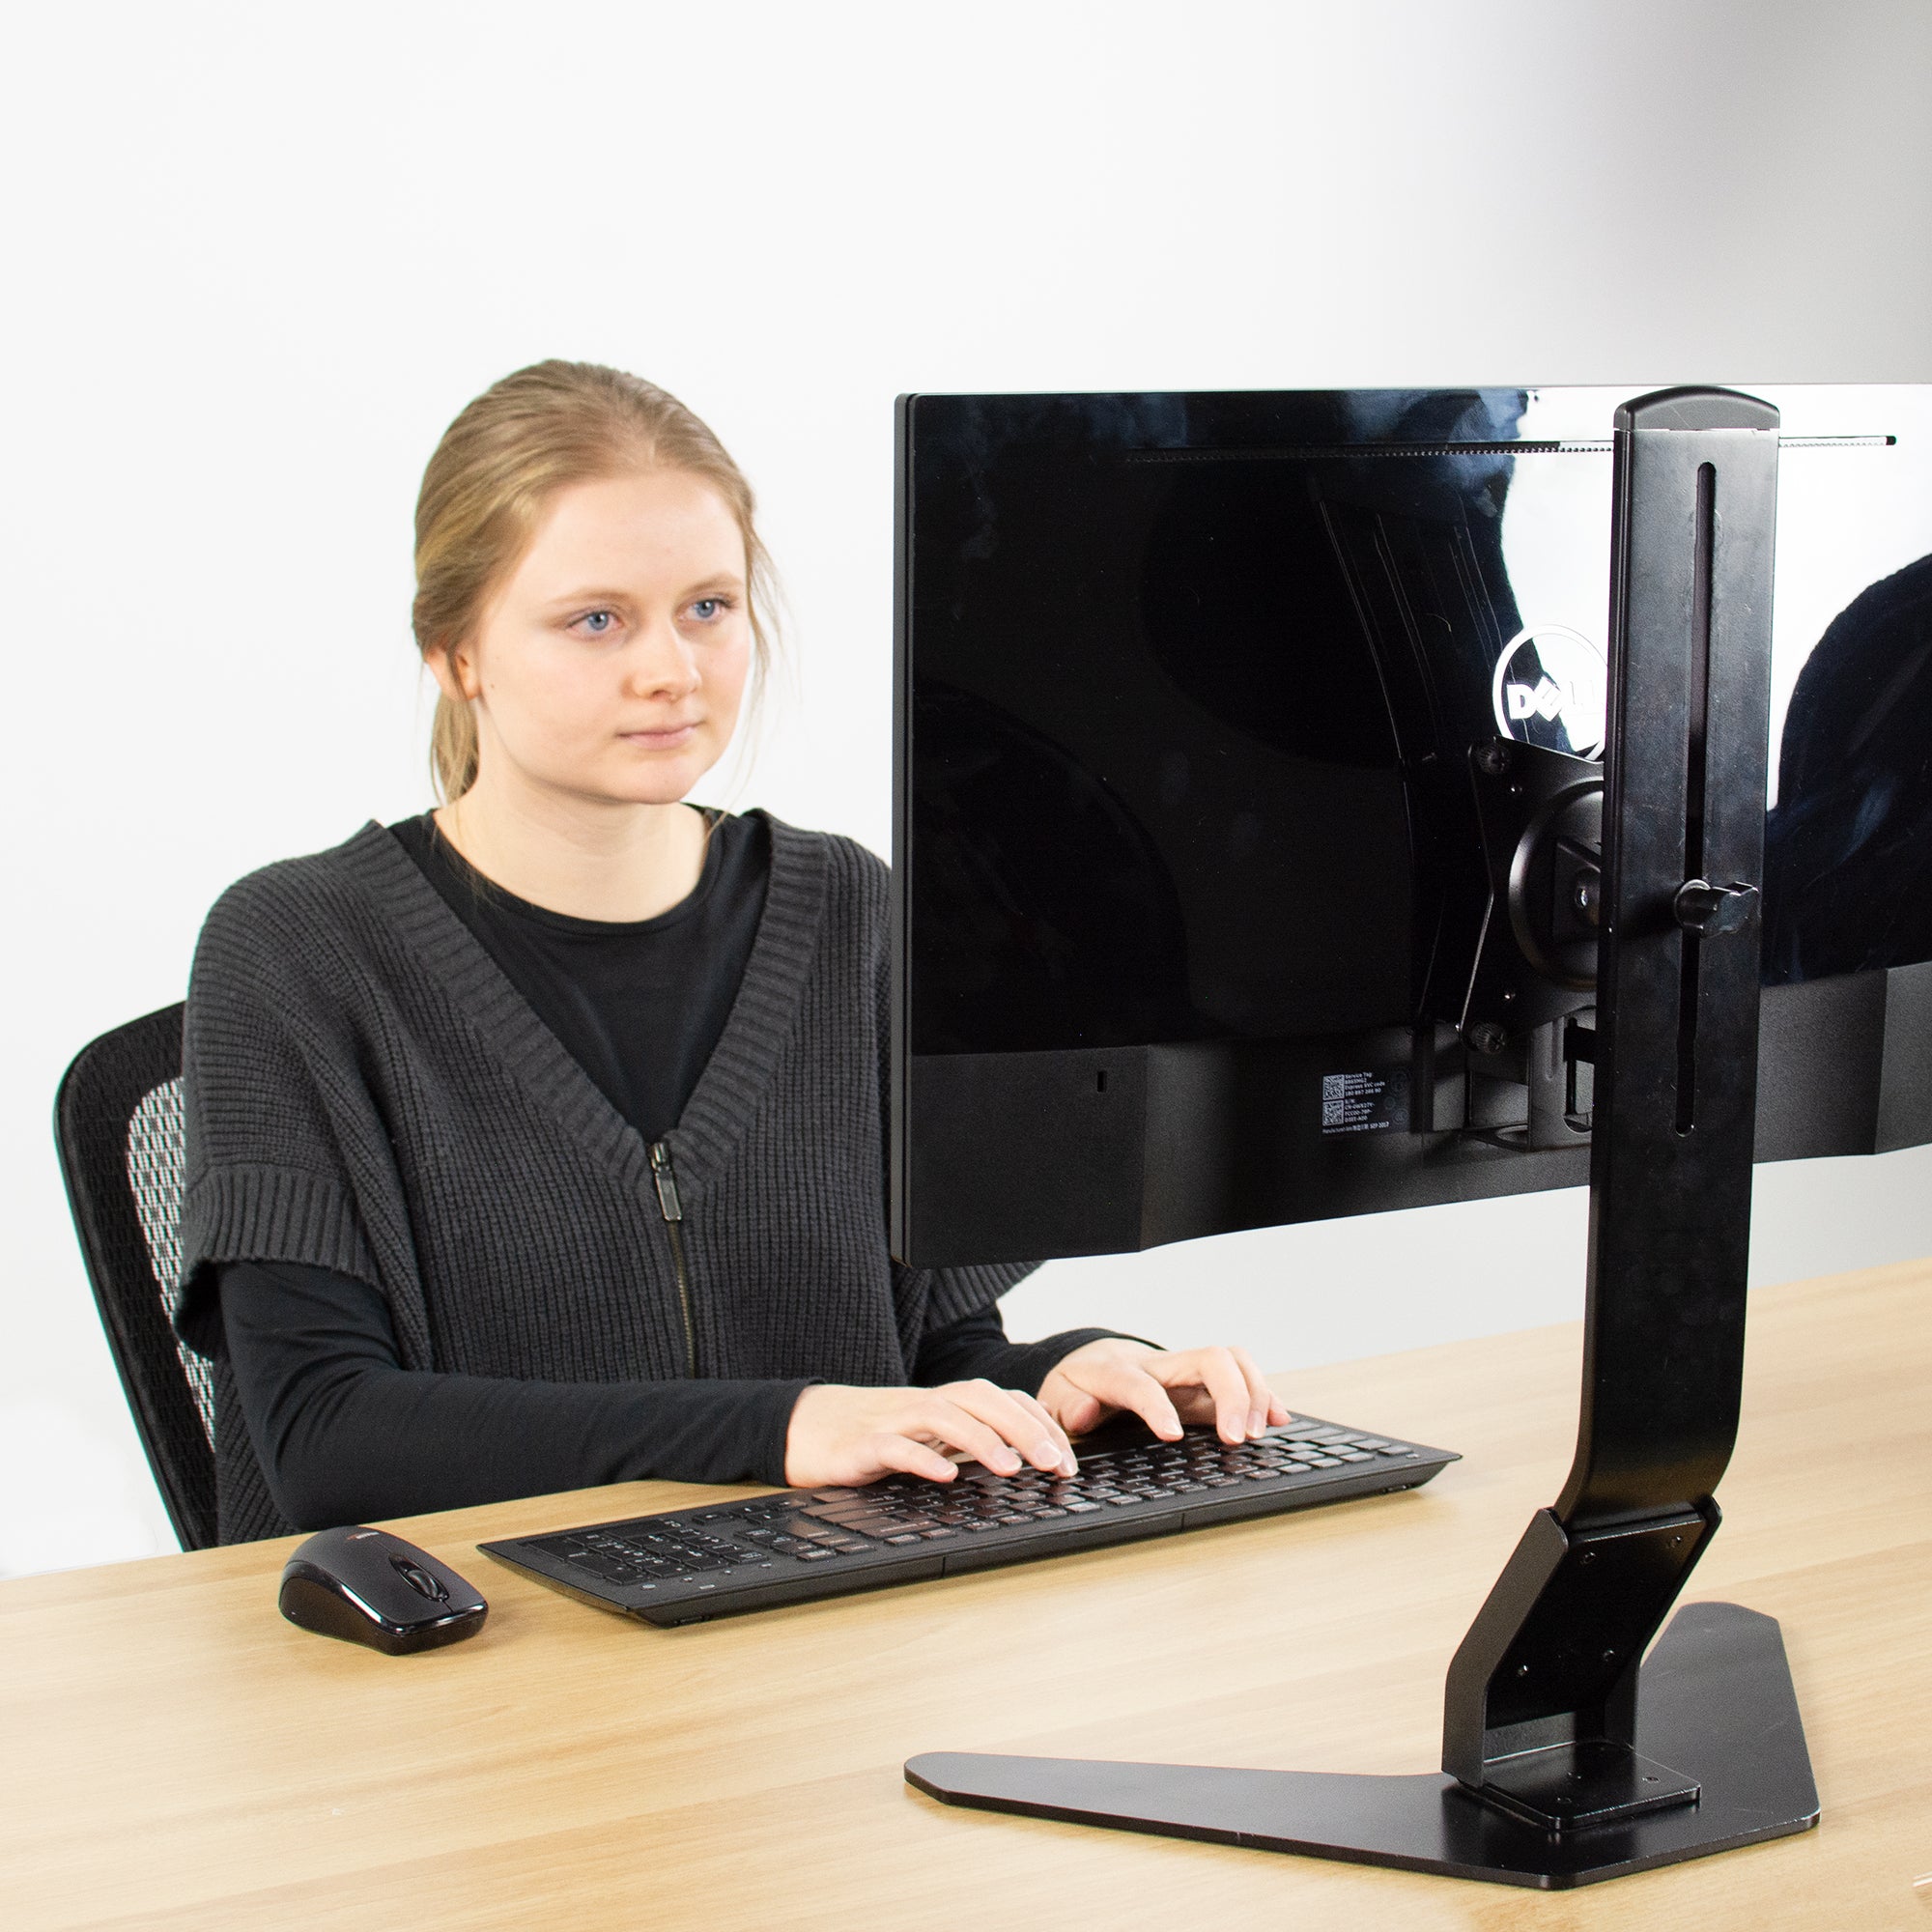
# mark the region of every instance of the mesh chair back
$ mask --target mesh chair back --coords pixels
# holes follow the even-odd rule
[[[184,1150],[181,1077],[183,1006],[178,1004],[107,1033],[81,1050],[63,1078],[55,1105],[56,1141],[75,1226],[99,1310],[135,1424],[177,1534],[185,1549],[209,1547],[217,1542],[213,1391],[209,1365],[178,1343],[170,1323],[181,1286],[179,1238]]]

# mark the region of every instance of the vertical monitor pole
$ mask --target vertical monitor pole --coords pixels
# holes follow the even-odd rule
[[[1804,1830],[1818,1818],[1815,1789],[1777,1624],[1733,1605],[1695,1604],[1656,1635],[1719,1520],[1713,1493],[1730,1457],[1739,1418],[1753,1140],[1777,411],[1733,391],[1679,388],[1635,399],[1616,412],[1610,672],[1585,1354],[1577,1452],[1560,1498],[1534,1518],[1449,1667],[1442,1775],[1379,1777],[930,1752],[905,1766],[910,1783],[951,1804],[1521,1885],[1572,1887]]]

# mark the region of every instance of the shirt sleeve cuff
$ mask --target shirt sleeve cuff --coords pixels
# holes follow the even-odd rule
[[[785,1463],[790,1421],[798,1400],[806,1388],[819,1384],[822,1378],[774,1384],[772,1401],[764,1406],[757,1431],[750,1479],[786,1488]]]

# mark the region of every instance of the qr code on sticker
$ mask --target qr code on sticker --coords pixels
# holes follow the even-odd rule
[[[1321,1098],[1325,1106],[1342,1101],[1345,1096],[1347,1075],[1323,1075]]]
[[[1321,1111],[1321,1123],[1323,1127],[1337,1126],[1346,1122],[1346,1104],[1340,1099],[1323,1099]]]

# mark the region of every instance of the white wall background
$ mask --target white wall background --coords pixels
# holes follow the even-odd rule
[[[1,107],[0,652],[4,652],[5,1093],[0,1107],[0,1573],[123,1557],[172,1547],[94,1320],[46,1125],[58,1074],[85,1039],[181,995],[200,916],[234,876],[425,805],[423,704],[408,636],[410,513],[421,466],[446,419],[491,379],[547,354],[616,361],[672,387],[711,420],[755,480],[794,608],[795,691],[739,800],[887,846],[891,398],[900,389],[1278,386],[1445,382],[1921,381],[1932,379],[1932,11],[1919,0],[953,0],[953,4],[121,4],[13,13]],[[1571,1316],[1580,1305],[1582,1198],[1564,1194],[1227,1239],[1131,1260],[1055,1264],[1013,1297],[1015,1331],[1093,1316],[1158,1333],[1245,1338],[1281,1366]],[[1932,1251],[1932,1156],[1778,1169],[1761,1179],[1755,1271],[1770,1280]]]

